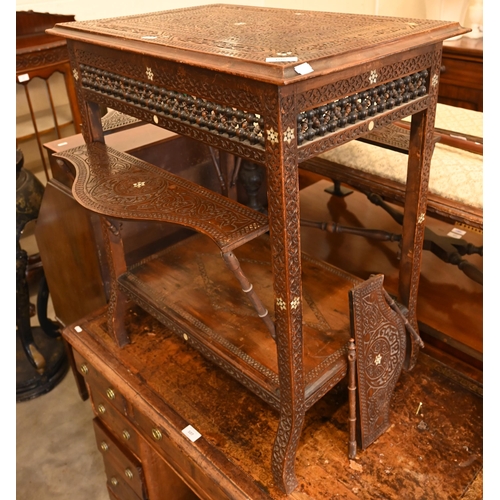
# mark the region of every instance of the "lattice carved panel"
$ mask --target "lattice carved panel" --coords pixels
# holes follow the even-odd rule
[[[427,69],[404,77],[375,86],[362,92],[351,94],[307,111],[300,112],[297,119],[298,141],[299,146],[303,143],[336,131],[348,125],[373,117],[407,103],[427,94],[429,75]]]

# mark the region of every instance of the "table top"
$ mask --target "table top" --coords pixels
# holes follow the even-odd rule
[[[333,72],[347,67],[419,46],[437,42],[467,31],[455,22],[298,10],[219,4],[212,4],[195,7],[107,19],[57,24],[49,33],[110,47],[121,46],[133,51],[142,51],[158,57],[244,76],[252,75],[260,80],[284,84],[311,76],[299,74],[295,69],[299,64],[308,63],[316,76]]]

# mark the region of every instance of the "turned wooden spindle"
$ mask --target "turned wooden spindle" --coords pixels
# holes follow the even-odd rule
[[[258,315],[263,321],[267,327],[273,339],[275,339],[275,327],[273,322],[269,315],[268,311],[263,304],[253,288],[253,286],[244,274],[237,258],[232,252],[224,252],[222,255],[226,264],[236,277],[240,283],[242,290],[248,297],[255,309]]]

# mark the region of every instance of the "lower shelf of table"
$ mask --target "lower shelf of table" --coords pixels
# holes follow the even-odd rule
[[[226,266],[217,247],[207,238],[201,235],[194,235],[132,266],[119,279],[119,286],[136,303],[165,324],[209,359],[219,365],[247,387],[277,409],[280,405],[279,375],[276,342],[242,290],[236,278]],[[361,280],[323,262],[303,254],[302,263],[303,288],[302,295],[303,321],[302,335],[306,406],[309,407],[347,374],[346,346],[350,336],[348,291]],[[265,234],[234,251],[244,272],[274,320],[274,297],[269,238]]]

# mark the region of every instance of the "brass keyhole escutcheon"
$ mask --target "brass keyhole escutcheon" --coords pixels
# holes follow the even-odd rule
[[[160,441],[162,438],[162,434],[160,430],[156,428],[153,428],[152,430],[152,434],[153,438],[157,441]]]
[[[115,398],[115,394],[113,390],[114,389],[108,388],[106,391],[107,397],[111,400],[113,400]]]
[[[87,365],[85,363],[80,366],[80,371],[83,375],[87,375],[89,370],[88,369]]]

